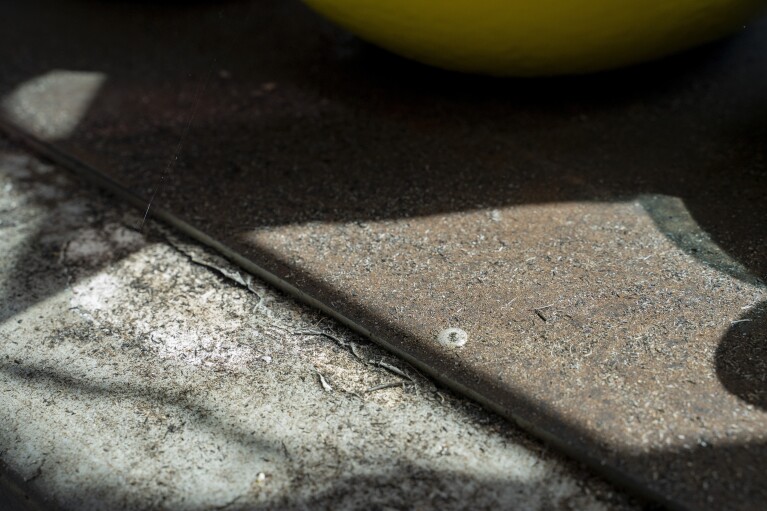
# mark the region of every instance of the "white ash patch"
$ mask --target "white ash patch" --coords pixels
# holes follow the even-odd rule
[[[80,231],[75,239],[71,240],[63,253],[63,260],[67,263],[72,263],[95,262],[108,258],[110,251],[110,245],[100,230],[92,229],[85,229]]]
[[[100,273],[92,277],[78,283],[72,288],[73,296],[70,302],[72,307],[78,310],[85,317],[91,319],[95,312],[104,310],[109,308],[110,302],[117,303],[113,300],[122,283],[114,276],[104,273]]]
[[[179,266],[185,263],[177,253],[161,245],[150,245],[117,263],[106,267],[93,276],[82,278],[72,287],[71,305],[82,316],[102,328],[116,329],[131,324],[133,342],[141,346],[141,350],[161,359],[202,368],[240,372],[257,363],[262,364],[265,353],[254,348],[249,344],[260,337],[261,333],[246,323],[254,304],[234,295],[210,286],[191,287],[177,284]],[[69,266],[75,275],[102,258],[113,258],[113,247],[123,247],[145,243],[141,235],[125,228],[111,228],[101,233],[95,230],[81,230],[70,243],[62,258],[62,262]],[[216,283],[216,277],[209,273],[206,278]],[[184,315],[179,317],[178,310],[184,310]]]
[[[118,247],[124,249],[135,248],[143,246],[145,244],[143,236],[139,232],[127,228],[120,224],[109,224],[106,229],[112,246]]]
[[[177,324],[173,324],[158,330],[154,330],[148,334],[149,342],[156,347],[156,354],[165,359],[173,359],[190,365],[231,370],[243,370],[260,358],[260,354],[249,347],[232,340],[229,335],[224,335],[194,327],[186,328]]]
[[[144,238],[138,233],[129,229],[122,225],[114,223],[110,223],[99,229],[95,228],[82,229],[78,231],[76,236],[68,242],[65,249],[62,253],[62,262],[69,264],[83,264],[90,265],[111,259],[116,254],[128,251],[133,251],[141,247],[145,244]]]

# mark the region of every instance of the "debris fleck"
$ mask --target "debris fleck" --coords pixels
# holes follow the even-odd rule
[[[323,389],[327,392],[331,392],[333,389],[322,374],[315,368],[315,371],[319,377],[320,382]]]
[[[405,382],[391,382],[372,387],[363,391],[366,393],[371,393],[377,391],[396,387],[400,387],[405,388],[406,384]]]
[[[349,343],[350,350],[355,357],[361,360],[364,360],[364,358],[360,353],[358,350],[358,347],[356,343],[352,342]]]
[[[395,366],[394,366],[383,361],[375,362],[374,361],[374,365],[378,365],[378,366],[388,370],[393,373],[412,382],[414,380],[403,371]]]
[[[336,342],[336,343],[342,347],[347,347],[348,343],[331,334],[325,332],[319,331],[308,330],[306,331],[299,331],[293,332],[293,335],[312,336],[320,336],[325,337]]]
[[[543,313],[543,311],[552,307],[557,304],[556,303],[552,303],[550,304],[534,308],[533,311],[537,316],[545,322],[547,323],[548,319]]]

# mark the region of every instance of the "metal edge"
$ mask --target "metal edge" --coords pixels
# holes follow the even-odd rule
[[[665,509],[684,511],[688,508],[647,487],[625,472],[584,451],[569,445],[554,434],[495,403],[486,397],[466,386],[447,378],[427,364],[391,344],[331,307],[258,265],[169,211],[159,207],[153,207],[152,216],[202,244],[214,250],[233,263],[303,303],[327,314],[360,335],[368,338],[388,351],[401,358],[446,387],[478,403],[485,408],[511,422],[563,454],[588,467],[597,474],[641,500],[658,505]],[[141,211],[145,211],[147,200],[101,172],[49,143],[41,140],[12,124],[0,114],[0,131],[10,138],[22,143],[35,153],[73,172],[88,182],[106,190]]]

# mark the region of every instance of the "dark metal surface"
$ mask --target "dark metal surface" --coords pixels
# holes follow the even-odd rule
[[[330,27],[294,1],[173,4],[37,0],[0,6],[1,89],[9,129],[33,135],[39,148],[85,172],[96,171],[144,207],[153,194],[152,210],[220,249],[246,267],[335,314],[436,377],[499,411],[619,482],[675,507],[749,509],[767,501],[767,412],[764,278],[767,274],[767,63],[767,24],[758,23],[733,40],[652,65],[604,75],[543,81],[493,80],[431,70],[379,52]],[[104,80],[75,129],[61,136],[54,111],[72,101],[72,84],[55,70],[96,74]],[[435,341],[439,332],[451,326],[468,331],[469,341],[460,349],[446,349]],[[31,99],[19,106],[26,85]]]

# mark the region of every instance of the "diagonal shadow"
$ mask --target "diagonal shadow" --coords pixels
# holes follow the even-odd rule
[[[566,498],[556,489],[541,491],[539,481],[528,482],[499,474],[491,477],[469,471],[441,469],[420,466],[402,453],[393,453],[388,467],[367,473],[341,474],[320,491],[309,491],[316,486],[310,474],[295,481],[290,492],[283,492],[258,499],[248,494],[242,494],[216,508],[234,511],[285,510],[382,509],[463,509],[469,497],[474,509],[489,509],[502,505],[509,509],[561,509],[579,508],[586,503],[621,506],[622,501],[614,502],[609,495],[581,500],[577,495]],[[78,488],[79,493],[89,496],[108,495],[115,493],[107,481],[91,479],[82,483]],[[21,502],[16,506],[11,506],[9,511],[36,511],[40,509],[61,509],[48,502],[43,506],[33,502]],[[132,495],[126,504],[130,507],[144,508],[147,504],[143,495]],[[634,499],[630,503],[647,511],[661,509],[654,505]],[[257,474],[241,474],[245,478],[253,478]]]
[[[413,217],[517,205],[589,201],[623,201],[646,197],[645,206],[660,228],[682,249],[707,264],[751,283],[767,277],[767,218],[765,148],[767,132],[767,70],[758,64],[766,39],[754,31],[739,40],[711,46],[657,63],[603,75],[552,80],[496,80],[458,76],[409,63],[349,39],[290,2],[227,3],[224,23],[220,5],[175,6],[71,1],[57,13],[61,20],[27,14],[45,3],[40,0],[8,9],[5,19],[20,19],[19,28],[3,31],[1,46],[24,48],[9,59],[9,72],[1,81],[3,95],[21,82],[53,69],[91,69],[106,73],[111,79],[76,133],[56,146],[99,169],[108,169],[112,178],[139,196],[148,197],[161,185],[160,170],[185,127],[197,90],[205,87],[176,168],[166,176],[157,201],[208,233],[222,233],[308,222],[345,222]],[[598,468],[603,460],[586,450],[593,437],[561,422],[555,429],[535,432]],[[709,450],[647,455],[640,459],[649,464],[682,458],[701,474],[711,472]],[[747,358],[732,359],[732,334],[724,339],[719,374],[726,387],[745,399],[730,367],[750,363]],[[471,374],[454,384],[465,393],[479,385],[491,390],[476,398],[501,412],[508,403],[492,402],[496,383]],[[515,394],[513,419],[530,416],[557,423],[541,404]],[[407,338],[407,334],[353,304],[345,304],[352,317],[367,317],[370,324],[384,324],[376,333],[379,338]],[[693,221],[679,225],[653,197],[681,198]],[[343,294],[303,274],[306,291],[343,303]],[[730,264],[695,239],[705,235],[737,264]],[[260,253],[251,258],[262,265],[281,266],[278,254]],[[449,363],[437,352],[423,354],[436,366]],[[612,476],[640,490],[644,483]],[[52,46],[51,29],[59,36]],[[581,439],[568,445],[562,438]]]
[[[62,179],[57,170],[41,173],[33,168],[25,168],[26,176],[9,176],[12,189],[19,191],[18,201],[23,202],[23,207],[1,213],[0,220],[10,225],[17,221],[28,222],[34,233],[26,234],[23,244],[14,247],[11,253],[4,254],[5,257],[12,257],[15,263],[8,265],[0,285],[0,324],[23,312],[32,305],[58,293],[73,283],[61,259],[69,241],[93,212],[87,196],[95,191],[89,185]],[[80,266],[79,278],[85,278],[98,272],[110,261],[100,258]],[[10,147],[6,140],[0,138],[0,172],[6,172],[7,158],[19,157]],[[111,243],[107,249],[117,259],[130,255],[138,246]],[[34,211],[34,218],[18,218],[19,211]],[[39,168],[37,162],[23,158],[29,166]]]
[[[231,440],[243,446],[251,446],[265,452],[283,453],[283,449],[277,441],[264,441],[254,437],[253,432],[245,429],[235,423],[217,415],[214,410],[200,403],[199,395],[189,392],[185,389],[166,390],[154,386],[131,382],[97,382],[84,377],[79,377],[60,371],[28,363],[20,364],[11,361],[0,363],[0,372],[24,385],[44,384],[61,391],[66,395],[83,395],[94,398],[104,398],[137,401],[146,399],[165,407],[169,407],[189,413],[195,418],[195,424],[203,429]]]

